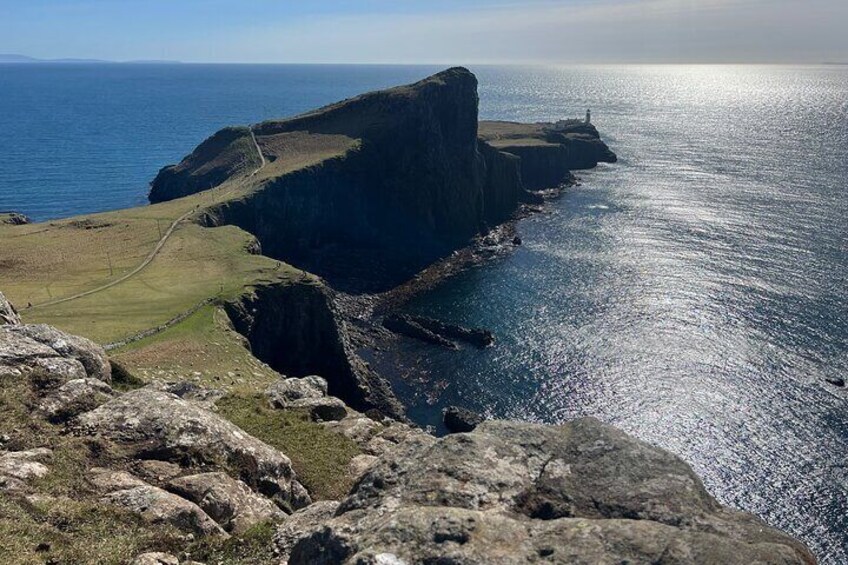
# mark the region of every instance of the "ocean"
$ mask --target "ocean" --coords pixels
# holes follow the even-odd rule
[[[848,392],[824,382],[848,372],[848,67],[714,66],[607,66],[599,67],[472,67],[479,77],[482,119],[545,120],[582,116],[587,109],[620,163],[578,173],[583,181],[549,204],[546,210],[517,224],[524,244],[509,255],[455,277],[409,303],[404,310],[494,331],[498,342],[491,349],[450,351],[406,341],[378,361],[393,369],[394,385],[417,423],[438,426],[442,407],[456,403],[494,416],[552,423],[591,415],[684,457],[720,501],[752,512],[805,540],[824,563],[848,563]],[[161,166],[175,162],[219,127],[290,115],[368,90],[417,80],[440,68],[390,66],[86,65],[0,65],[0,210],[15,209],[41,221],[144,203],[149,181]]]

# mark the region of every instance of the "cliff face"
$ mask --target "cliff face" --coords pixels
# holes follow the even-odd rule
[[[403,418],[403,408],[394,396],[388,383],[368,368],[354,352],[347,334],[346,325],[337,313],[330,291],[320,284],[299,284],[295,285],[272,285],[257,287],[237,300],[226,304],[226,310],[236,330],[248,339],[253,354],[276,370],[290,377],[298,377],[316,374],[327,379],[330,394],[343,399],[354,408],[365,411],[376,408],[391,418]]]
[[[471,237],[510,217],[526,194],[520,179],[518,159],[495,150],[477,139],[478,105],[476,77],[467,70],[456,67],[409,86],[363,95],[289,120],[266,122],[252,127],[259,144],[274,167],[291,158],[291,152],[276,154],[291,136],[308,134],[314,138],[344,138],[356,141],[356,147],[334,158],[263,180],[261,184],[241,199],[228,201],[208,211],[205,217],[208,225],[236,224],[259,237],[264,253],[319,274],[341,289],[370,283],[368,291],[388,288],[406,279],[432,261],[466,244]],[[160,201],[195,192],[220,178],[221,167],[210,167],[210,161],[234,161],[228,155],[233,143],[214,142],[218,133],[176,167],[164,169],[152,184],[151,201]],[[219,144],[227,150],[218,156],[212,156]]]
[[[249,127],[228,127],[217,132],[198,146],[195,150],[178,164],[163,167],[151,184],[150,201],[155,203],[185,196],[215,187],[231,177],[247,170],[251,167],[258,167],[261,161],[253,145]]]

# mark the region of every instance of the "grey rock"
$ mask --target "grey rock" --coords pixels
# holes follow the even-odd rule
[[[319,501],[290,515],[285,521],[277,527],[273,540],[276,549],[281,560],[281,565],[285,565],[289,558],[291,551],[298,540],[322,528],[323,523],[333,518],[340,504],[336,501]]]
[[[244,483],[236,480],[221,472],[212,472],[183,477],[172,480],[168,486],[169,490],[195,503],[228,532],[236,534],[240,534],[257,524],[265,521],[282,519],[286,516],[269,500],[255,493]]]
[[[4,476],[24,482],[45,476],[49,471],[49,467],[44,463],[48,463],[52,457],[52,450],[45,448],[34,449],[23,451],[0,453],[0,476]]]
[[[184,531],[203,536],[214,536],[229,537],[198,505],[157,487],[146,485],[118,491],[110,493],[103,498],[104,502],[117,506],[140,516],[146,521],[153,524],[165,523],[170,524]]]
[[[279,409],[300,409],[308,411],[312,420],[327,421],[337,421],[343,419],[347,414],[347,408],[341,400],[327,396],[327,381],[319,376],[309,376],[302,378],[286,378],[280,379],[274,383],[266,390],[266,394],[272,406]]]
[[[124,471],[114,470],[105,468],[95,467],[88,470],[88,479],[91,484],[101,492],[106,493],[129,489],[142,486],[150,486],[142,480]]]
[[[146,479],[158,482],[166,482],[175,478],[185,473],[183,468],[176,464],[165,461],[155,460],[143,460],[136,462],[134,468],[135,472]]]
[[[366,454],[362,454],[353,458],[348,465],[348,473],[355,481],[362,477],[378,459],[376,456]]]
[[[105,352],[100,346],[85,338],[68,334],[44,324],[35,325],[14,325],[0,326],[0,364],[10,365],[15,362],[31,362],[39,358],[59,357],[78,360],[86,370],[86,376],[106,382],[111,382],[111,368]]]
[[[80,430],[134,446],[139,457],[160,459],[184,464],[200,463],[236,471],[240,479],[258,492],[270,497],[284,508],[300,508],[310,502],[305,490],[297,481],[288,457],[245,432],[233,424],[196,403],[184,400],[170,393],[143,388],[126,393],[79,417]]]
[[[813,564],[816,560],[802,544],[748,514],[724,508],[708,494],[698,478],[682,460],[592,419],[585,419],[558,426],[486,421],[472,433],[451,435],[431,443],[410,438],[382,457],[360,480],[329,521],[302,536],[292,549],[289,563],[523,563],[541,561],[557,563],[784,563]]]
[[[443,412],[443,421],[447,429],[453,433],[465,433],[473,431],[479,425],[484,421],[484,416],[470,410],[454,406],[449,406]]]
[[[68,381],[42,399],[38,407],[52,422],[60,422],[68,420],[84,412],[89,411],[106,402],[116,395],[109,385],[100,380],[88,378],[81,378]]]
[[[183,399],[199,403],[209,407],[213,406],[215,402],[225,395],[223,391],[215,389],[211,389],[203,387],[194,383],[183,381],[178,381],[174,382],[155,382],[149,385],[148,388],[166,392],[173,394]]]
[[[22,323],[21,319],[13,305],[6,299],[2,292],[0,292],[0,325],[16,325]]]
[[[158,552],[149,552],[140,555],[133,559],[130,565],[180,565],[178,558],[170,554]]]

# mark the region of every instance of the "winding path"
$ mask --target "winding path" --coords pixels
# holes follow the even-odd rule
[[[194,212],[196,212],[196,209],[191,209],[173,222],[159,240],[154,248],[148,255],[143,262],[130,272],[115,280],[96,288],[70,296],[33,305],[30,309],[52,306],[88,296],[111,288],[125,281],[139,273],[149,265],[159,253],[178,225]],[[259,167],[251,173],[250,178],[254,177],[266,166],[267,162],[257,140],[252,127],[251,126],[250,131],[253,144],[260,158],[261,162]]]

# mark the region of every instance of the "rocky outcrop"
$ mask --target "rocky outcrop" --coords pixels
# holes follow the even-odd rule
[[[452,433],[464,433],[471,432],[485,420],[483,416],[477,413],[467,409],[455,406],[449,406],[443,410],[443,422],[448,431]]]
[[[0,478],[10,478],[18,481],[25,482],[45,476],[49,471],[47,464],[51,461],[53,454],[52,450],[45,448],[36,448],[31,450],[11,452],[0,452]]]
[[[88,378],[72,379],[63,384],[53,391],[48,393],[39,404],[39,408],[49,420],[55,423],[66,421],[82,413],[93,409],[113,398],[116,394],[109,385],[100,380]]]
[[[86,338],[70,335],[46,325],[33,325],[14,324],[0,326],[0,375],[21,375],[25,373],[40,372],[43,382],[58,385],[71,380],[89,378],[96,379],[107,383],[111,381],[111,367],[103,349]]]
[[[313,420],[324,421],[342,420],[348,413],[345,404],[339,399],[327,395],[328,387],[326,379],[316,376],[309,376],[301,379],[295,378],[283,378],[272,384],[265,392],[272,407],[281,409],[304,410],[308,412]]]
[[[22,322],[20,317],[13,305],[6,299],[2,292],[0,292],[0,325],[8,325],[21,324]]]
[[[31,220],[25,215],[20,213],[14,212],[0,212],[0,225],[13,225],[13,226],[29,224]]]
[[[229,533],[242,534],[251,527],[262,522],[281,519],[286,516],[273,504],[268,499],[253,492],[248,486],[224,473],[214,472],[181,477],[173,480],[167,485],[171,491],[196,504]]]
[[[590,418],[559,426],[486,421],[472,433],[447,436],[434,443],[408,441],[383,457],[358,483],[329,520],[311,527],[291,548],[289,563],[523,563],[541,561],[557,563],[783,563],[812,564],[816,560],[800,542],[766,526],[753,516],[722,507],[708,493],[689,467],[671,454],[638,441]]]
[[[103,349],[88,339],[78,336],[70,335],[45,324],[29,325],[0,325],[0,364],[38,365],[49,371],[65,371],[70,378],[81,378],[86,376],[106,382],[111,382],[111,367]],[[82,367],[82,372],[77,368]]]
[[[404,409],[393,394],[387,381],[375,373],[357,356],[351,343],[346,324],[339,314],[330,290],[318,282],[310,283],[295,285],[270,285],[257,287],[237,300],[226,304],[226,310],[236,330],[248,339],[253,355],[281,373],[296,377],[318,374],[327,380],[329,394],[341,399],[348,405],[363,412],[374,408],[393,418],[403,418]]]
[[[157,459],[183,463],[187,466],[194,464],[203,464],[231,471],[254,490],[271,498],[284,509],[297,509],[309,503],[309,496],[297,480],[288,457],[246,433],[238,427],[196,403],[184,400],[172,394],[152,389],[139,389],[124,394],[79,417],[80,431],[101,436],[129,447],[138,458]]]
[[[393,332],[434,344],[450,348],[457,348],[455,341],[467,343],[481,349],[494,344],[494,336],[489,330],[467,328],[454,324],[450,324],[426,317],[403,314],[395,314],[386,317],[383,321],[383,326]]]
[[[601,139],[598,131],[594,125],[574,120],[566,120],[555,123],[524,124],[513,122],[480,122],[480,135],[483,140],[494,145],[500,151],[517,156],[519,160],[522,179],[526,188],[530,190],[539,190],[553,188],[574,182],[573,170],[594,168],[601,162],[614,163],[618,158]]]
[[[173,525],[181,530],[203,536],[212,536],[227,537],[226,533],[197,505],[181,497],[154,486],[144,485],[116,491],[105,496],[103,500],[107,503],[139,515],[146,521],[153,524],[165,523]]]

